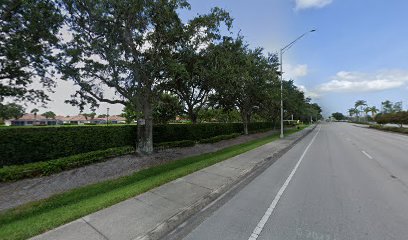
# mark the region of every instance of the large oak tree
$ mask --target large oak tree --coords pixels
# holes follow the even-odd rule
[[[52,67],[56,60],[54,51],[58,46],[59,40],[58,35],[63,19],[56,2],[51,0],[2,0],[0,4],[0,103],[6,99],[14,101],[45,102],[49,100],[47,90],[51,91],[55,84]]]
[[[177,49],[172,60],[168,62],[168,69],[169,77],[165,83],[164,87],[178,96],[183,103],[185,108],[185,112],[189,117],[192,123],[196,123],[199,111],[207,105],[210,95],[213,91],[217,76],[218,66],[215,61],[213,51],[214,47],[221,38],[220,28],[223,23],[229,30],[232,25],[232,20],[227,12],[219,8],[213,8],[209,14],[204,15],[200,15],[185,24],[183,30],[181,38],[179,40]]]
[[[160,95],[170,78],[169,63],[173,62],[176,55],[184,42],[194,40],[186,38],[190,31],[196,31],[203,28],[208,36],[217,32],[218,23],[226,13],[219,9],[215,9],[208,15],[198,16],[186,24],[182,22],[178,13],[179,9],[190,8],[186,0],[153,0],[149,1],[137,0],[124,0],[120,1],[106,0],[64,0],[67,12],[66,21],[73,38],[65,47],[61,67],[65,79],[72,81],[80,87],[69,103],[83,107],[88,104],[96,107],[101,102],[116,104],[121,104],[134,111],[139,113],[137,151],[141,153],[151,153],[153,149],[152,129],[153,123],[153,104]],[[114,92],[114,96],[107,94],[109,89]]]

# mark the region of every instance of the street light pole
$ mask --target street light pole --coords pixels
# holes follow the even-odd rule
[[[107,108],[106,120],[106,124],[108,127],[109,113],[109,108]]]
[[[281,127],[280,132],[280,138],[284,138],[283,127],[283,49],[281,49],[280,52],[280,99],[281,97],[280,105],[281,109],[280,110],[281,114],[281,118],[280,127]]]
[[[280,126],[281,124],[280,138],[282,138],[284,137],[283,128],[283,88],[283,54],[292,47],[295,43],[306,35],[311,32],[315,32],[317,30],[313,29],[301,35],[293,41],[284,47],[280,49],[280,76],[281,100],[281,121]]]

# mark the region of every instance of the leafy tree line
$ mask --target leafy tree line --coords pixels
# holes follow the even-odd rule
[[[394,103],[388,100],[381,102],[381,110],[374,106],[369,106],[365,100],[359,100],[355,102],[354,107],[349,109],[348,112],[351,119],[355,119],[359,121],[363,121],[374,120],[378,122],[389,121],[385,119],[392,119],[398,115],[397,113],[403,112],[402,102],[396,102]],[[334,113],[332,116],[334,117],[335,114],[339,117],[338,113]],[[382,120],[379,120],[381,116]],[[337,119],[340,120],[342,119]]]
[[[334,112],[336,113],[333,113],[331,117],[335,120],[340,120],[338,121],[344,120],[348,119],[347,118],[344,114],[339,112]]]
[[[379,111],[376,106],[368,106],[367,101],[363,100],[357,100],[355,103],[353,108],[348,109],[348,113],[351,119],[353,119],[353,118],[358,121],[368,121],[369,119],[373,119],[375,116]]]
[[[0,76],[0,95],[1,101],[7,98],[23,101],[46,102],[49,98],[44,90],[38,91],[29,87],[37,78],[44,89],[52,89],[55,82],[53,76],[57,70],[64,81],[70,81],[79,88],[68,102],[83,110],[85,106],[90,106],[93,111],[101,102],[124,105],[124,115],[129,119],[138,119],[137,152],[150,153],[153,149],[152,128],[154,123],[165,123],[180,113],[185,114],[194,124],[211,111],[225,116],[226,121],[241,121],[244,125],[245,133],[248,133],[248,124],[255,118],[278,122],[280,113],[280,88],[278,67],[280,62],[275,54],[266,54],[262,48],[251,49],[246,43],[242,36],[232,37],[230,32],[223,36],[221,29],[231,30],[234,21],[227,11],[217,7],[208,12],[183,22],[178,12],[191,9],[187,0],[153,0],[149,1],[133,0],[114,1],[110,0],[34,0],[30,1],[14,0],[6,0],[1,2],[1,57],[6,59],[2,64]],[[285,117],[304,120],[321,118],[321,108],[304,95],[291,81],[283,81]],[[62,29],[70,36],[65,38],[58,36]],[[112,91],[116,94],[111,96]]]
[[[397,124],[401,126],[399,127],[403,127],[403,124],[408,124],[408,113],[407,111],[403,111],[403,105],[401,101],[397,102],[394,103],[388,100],[382,102],[381,111],[380,113],[376,115],[375,120],[377,123],[382,124]]]
[[[401,112],[386,113],[382,113],[377,115],[375,119],[377,123],[382,124],[397,124],[401,126],[399,127],[403,127],[403,124],[408,124],[408,111],[399,111]]]

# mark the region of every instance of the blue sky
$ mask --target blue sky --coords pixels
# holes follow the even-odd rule
[[[229,11],[234,20],[234,33],[241,32],[252,47],[262,47],[269,52],[277,52],[280,48],[308,30],[316,28],[317,32],[307,35],[284,55],[284,69],[286,78],[293,78],[297,85],[323,107],[326,116],[336,111],[347,113],[347,109],[353,106],[355,101],[360,99],[367,100],[369,105],[375,105],[380,108],[380,102],[387,99],[393,101],[403,101],[405,110],[408,105],[408,28],[406,24],[408,20],[408,1],[404,0],[386,1],[382,0],[236,0],[190,0],[192,7],[191,12],[182,11],[183,19],[188,19],[199,13],[207,13],[212,7],[219,6]],[[68,83],[60,83],[55,93],[50,96],[54,100],[48,105],[49,109],[61,114],[71,114],[79,113],[77,109],[63,103],[73,91],[73,87]],[[117,114],[121,112],[122,106],[110,106],[112,113]],[[108,105],[102,104],[98,113],[105,112]]]
[[[298,85],[317,102],[323,106],[326,114],[338,111],[346,113],[348,108],[352,107],[355,101],[360,99],[367,100],[369,105],[375,105],[379,108],[382,101],[386,99],[393,101],[403,101],[405,110],[408,105],[408,29],[405,24],[408,20],[408,1],[400,0],[387,1],[383,0],[373,0],[367,1],[357,0],[253,0],[249,1],[241,0],[191,0],[192,12],[188,15],[193,16],[194,12],[206,12],[214,6],[219,6],[229,11],[234,18],[234,33],[240,30],[252,47],[261,46],[267,51],[274,52],[304,32],[314,28],[319,31],[310,34],[296,44],[284,57],[284,69],[287,78],[293,78]]]

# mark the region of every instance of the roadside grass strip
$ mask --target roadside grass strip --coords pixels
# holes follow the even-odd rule
[[[375,129],[383,131],[392,132],[400,133],[404,134],[408,134],[408,128],[402,127],[398,127],[384,126],[376,124],[377,125],[371,125],[368,127]]]
[[[55,195],[47,199],[26,204],[4,212],[0,213],[0,239],[14,240],[25,239],[42,233],[79,218],[143,193],[149,190],[209,166],[243,153],[273,141],[279,139],[278,133],[273,135],[225,148],[216,152],[203,154],[182,159],[136,172],[132,175],[123,177],[113,180],[109,180],[79,188],[60,194]],[[302,126],[298,129],[291,129],[286,131],[286,134],[291,134],[296,132],[305,128],[307,126]]]

